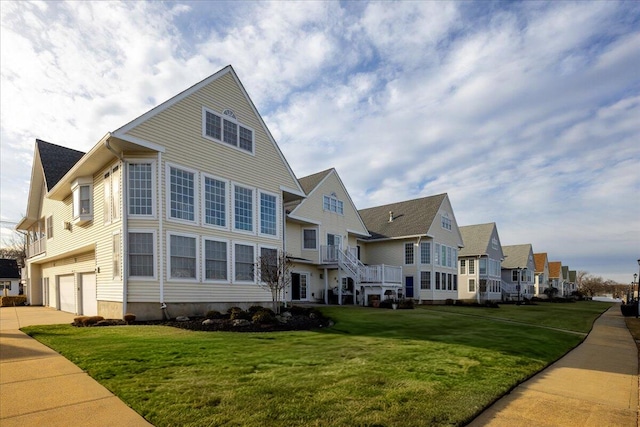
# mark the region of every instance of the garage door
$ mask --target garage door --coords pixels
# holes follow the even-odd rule
[[[58,280],[59,286],[59,290],[60,310],[67,312],[73,313],[77,313],[76,307],[74,275],[70,275],[68,276],[59,276]]]
[[[97,316],[97,304],[96,281],[96,275],[92,273],[90,274],[82,274],[81,278],[82,290],[82,314],[86,316]]]

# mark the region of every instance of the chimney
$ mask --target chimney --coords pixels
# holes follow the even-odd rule
[[[389,218],[388,222],[390,223],[393,222],[393,211],[389,211]]]

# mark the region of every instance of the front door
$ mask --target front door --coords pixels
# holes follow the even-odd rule
[[[405,294],[406,298],[413,298],[414,296],[413,280],[413,276],[406,276],[405,279]]]
[[[292,273],[291,289],[292,293],[292,300],[297,301],[303,301],[308,299],[308,274]]]

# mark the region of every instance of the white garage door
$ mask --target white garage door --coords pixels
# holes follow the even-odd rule
[[[82,314],[86,316],[97,316],[97,303],[96,280],[96,275],[92,273],[90,274],[82,274],[81,278],[82,288]]]
[[[59,286],[59,290],[60,310],[67,312],[73,313],[77,313],[76,306],[74,275],[70,275],[68,276],[59,276],[58,280]]]

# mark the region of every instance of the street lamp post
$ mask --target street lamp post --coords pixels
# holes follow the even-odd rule
[[[635,302],[636,302],[637,306],[636,314],[636,318],[640,317],[639,316],[638,310],[640,310],[640,282],[638,285],[638,295]],[[631,284],[639,282],[638,281],[638,274],[636,273],[634,273],[633,278],[634,276],[634,280]],[[640,261],[639,259],[639,263],[640,265]]]

